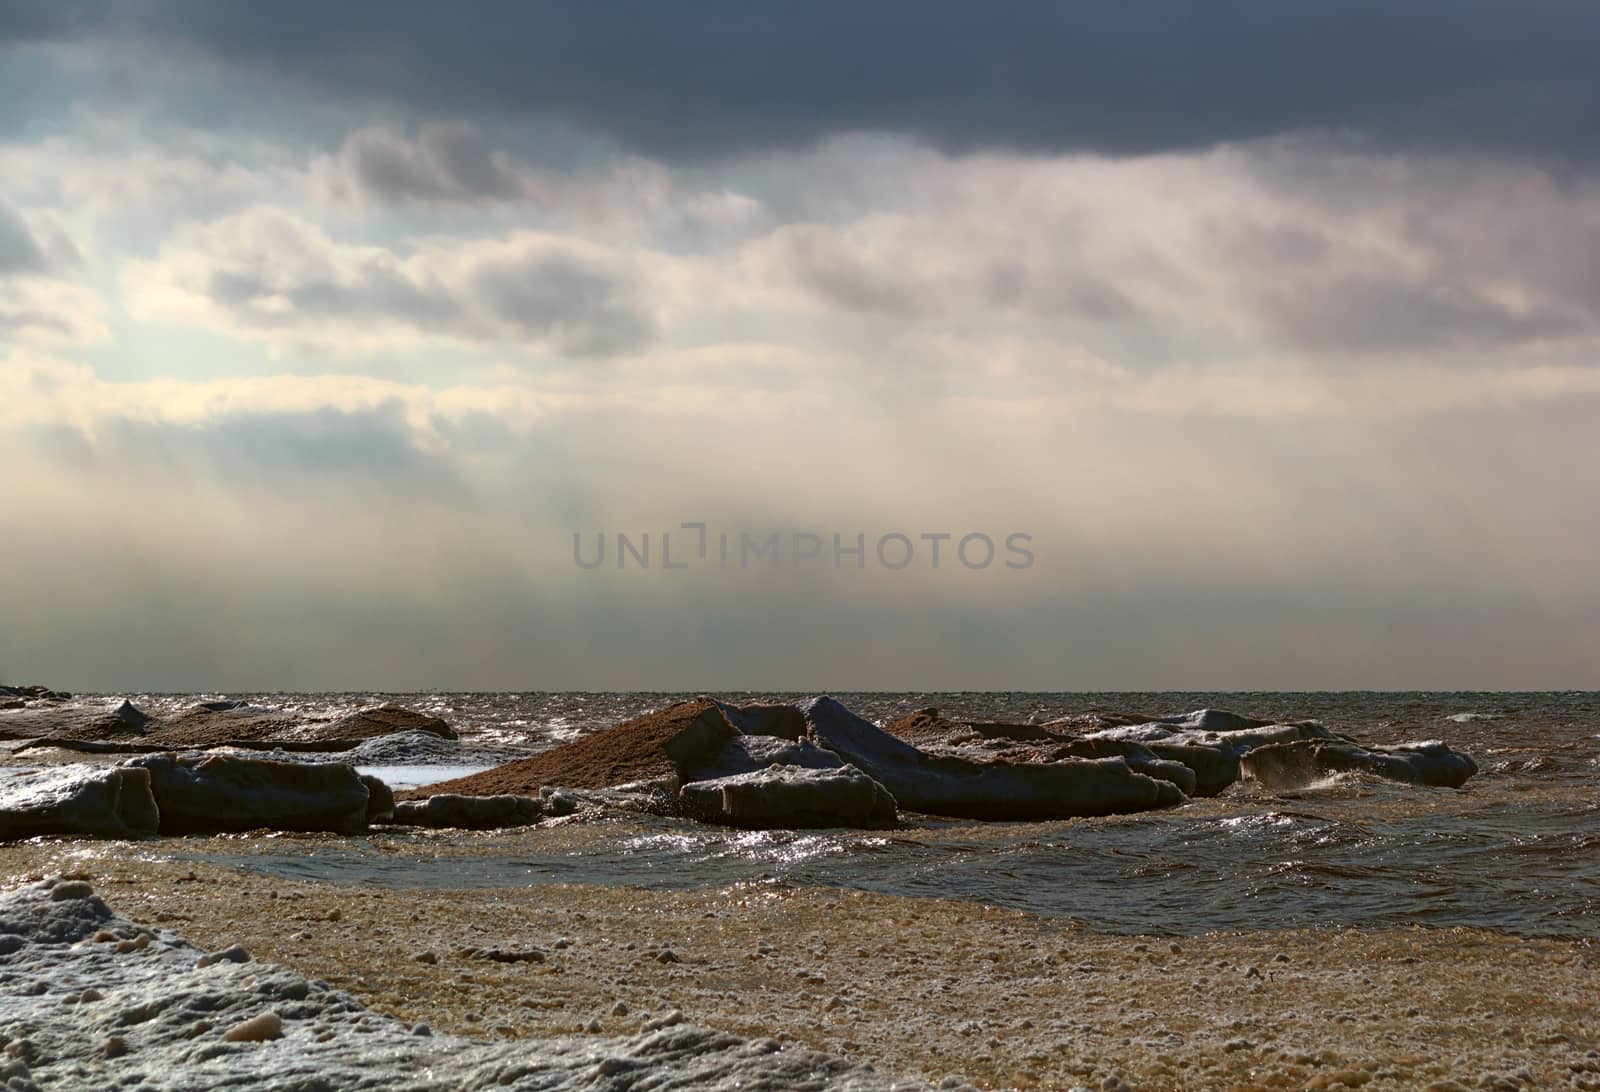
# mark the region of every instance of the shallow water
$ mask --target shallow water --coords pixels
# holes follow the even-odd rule
[[[490,768],[482,765],[376,765],[355,767],[359,774],[373,776],[383,781],[392,789],[397,791],[420,787],[474,774]]]
[[[1039,722],[1074,712],[1132,710],[1158,715],[1212,706],[1280,720],[1314,719],[1377,742],[1438,737],[1475,756],[1483,772],[1461,792],[1353,782],[1272,798],[1239,786],[1222,798],[1162,813],[1054,824],[974,825],[928,821],[901,832],[738,832],[664,820],[590,824],[580,836],[541,828],[510,837],[381,835],[367,841],[264,842],[212,859],[271,875],[399,887],[483,888],[556,882],[636,885],[655,889],[717,887],[741,883],[820,884],[914,896],[965,899],[1079,919],[1100,930],[1180,934],[1304,926],[1477,925],[1518,934],[1600,937],[1600,693],[1115,693],[839,694],[841,701],[880,721],[929,705],[957,718]],[[354,694],[346,695],[229,695],[320,712],[342,712],[387,699],[435,713],[454,723],[466,740],[516,744],[531,753],[687,695],[677,694]],[[140,706],[183,705],[198,696],[133,696]],[[791,696],[722,695],[735,700]]]
[[[1464,815],[1404,814],[1355,821],[1302,801],[1270,807],[1242,802],[1223,815],[1225,804],[1117,819],[975,827],[929,823],[901,832],[742,832],[668,821],[595,825],[578,846],[536,830],[479,852],[454,854],[436,838],[295,846],[258,845],[253,852],[193,857],[269,875],[351,885],[467,889],[558,883],[625,885],[654,889],[716,888],[748,882],[853,888],[906,896],[962,899],[1073,918],[1110,933],[1184,933],[1326,926],[1475,926],[1527,936],[1600,936],[1600,808],[1561,804],[1489,805]]]

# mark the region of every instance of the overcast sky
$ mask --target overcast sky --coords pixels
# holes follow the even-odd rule
[[[1103,689],[1594,688],[1600,683],[1600,79],[1600,6],[1585,2],[971,4],[907,3],[337,4],[8,2],[0,11],[0,680],[85,689]],[[740,539],[777,533],[783,556],[740,565]],[[617,531],[652,552],[617,569]]]

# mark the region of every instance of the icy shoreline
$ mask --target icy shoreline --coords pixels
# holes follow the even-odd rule
[[[413,1089],[622,1089],[643,1087],[917,1089],[924,1085],[890,1079],[843,1057],[691,1026],[674,1013],[659,1019],[645,1033],[625,1038],[573,1037],[498,1043],[440,1034],[368,1010],[348,994],[280,967],[256,962],[237,944],[209,954],[167,930],[148,930],[114,913],[83,879],[52,879],[0,893],[0,1080],[15,1090],[129,1087],[298,1090]]]

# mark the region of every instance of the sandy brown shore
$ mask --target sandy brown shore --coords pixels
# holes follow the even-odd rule
[[[445,1030],[481,1036],[633,1031],[675,1009],[696,1022],[751,1036],[773,1036],[847,1054],[891,1073],[937,1081],[953,1073],[984,1087],[1192,1089],[1307,1088],[1600,1088],[1600,950],[1588,942],[1524,940],[1473,930],[1301,931],[1172,938],[1106,936],[1061,921],[966,903],[748,885],[709,893],[662,893],[601,887],[546,886],[485,891],[393,891],[278,881],[214,866],[146,857],[149,846],[66,843],[9,847],[2,858],[6,884],[47,873],[82,872],[119,912],[215,948],[242,941],[253,953],[348,990],[376,1009]],[[208,848],[237,853],[236,839]]]

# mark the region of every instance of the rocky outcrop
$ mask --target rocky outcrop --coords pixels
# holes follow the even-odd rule
[[[1186,797],[1173,783],[1134,772],[1123,759],[1071,759],[1053,762],[980,761],[926,753],[862,719],[831,697],[822,696],[802,703],[812,742],[833,752],[883,785],[905,810],[955,817],[1000,820],[1044,819],[1132,812],[1181,803]]]
[[[151,791],[151,779],[147,770],[75,764],[13,773],[0,780],[0,840],[13,840],[45,835],[113,837],[118,838],[155,834],[158,828],[158,810]]]
[[[401,793],[401,799],[415,799],[445,793],[468,795],[534,794],[543,786],[595,789],[640,782],[660,782],[676,787],[708,762],[737,732],[714,702],[705,699],[675,704],[522,760],[508,763],[480,773]]]
[[[237,945],[212,954],[163,929],[150,930],[115,915],[83,880],[52,880],[0,894],[0,1042],[0,1079],[19,1089],[161,1088],[255,1090],[332,1089],[365,1092],[402,1088],[423,1092],[493,1088],[561,1090],[639,1088],[849,1088],[867,1092],[915,1089],[843,1058],[665,1020],[633,1037],[580,1036],[519,1041],[496,1041],[437,1034],[366,1009],[352,996],[273,964],[256,962]]]
[[[1416,785],[1459,788],[1479,770],[1472,757],[1452,750],[1440,740],[1406,743],[1384,748],[1370,748],[1349,741],[1312,739],[1272,744],[1253,749],[1241,758],[1244,775],[1272,790],[1299,789],[1340,774],[1358,773]]]
[[[148,771],[150,787],[159,811],[159,831],[164,834],[235,832],[259,829],[356,833],[366,830],[370,792],[351,766],[336,763],[308,764],[288,763],[226,755],[183,755],[164,753],[128,759],[123,768]]]
[[[895,825],[897,817],[896,799],[882,786],[857,768],[841,765],[823,768],[779,764],[743,773],[685,784],[679,797],[687,814],[706,821],[751,828],[882,827]]]

